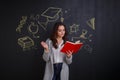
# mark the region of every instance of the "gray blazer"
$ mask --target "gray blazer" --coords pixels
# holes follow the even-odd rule
[[[50,52],[49,53],[45,53],[45,50],[44,52],[42,58],[43,56],[43,59],[46,63],[44,75],[43,80],[52,80],[54,70],[53,67],[53,57],[52,48],[53,44],[52,46],[52,41],[49,39],[47,39],[46,42],[48,44]],[[62,68],[61,73],[61,80],[69,80],[69,64],[73,63],[72,62],[72,55],[69,59],[64,53],[63,56],[64,54],[64,59]]]

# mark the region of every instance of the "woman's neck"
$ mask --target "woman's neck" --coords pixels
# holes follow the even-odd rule
[[[57,41],[61,41],[62,39],[62,37],[57,37],[57,39],[56,37]]]
[[[61,38],[57,38],[57,43],[60,44],[63,39]]]

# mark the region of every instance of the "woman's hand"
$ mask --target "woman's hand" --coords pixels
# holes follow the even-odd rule
[[[69,59],[72,55],[73,51],[68,50],[67,52],[66,50],[67,56]]]
[[[43,41],[40,43],[47,53],[48,52],[49,52],[48,46],[46,42]]]

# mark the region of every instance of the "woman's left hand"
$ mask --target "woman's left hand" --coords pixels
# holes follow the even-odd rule
[[[73,51],[68,50],[67,52],[66,50],[67,56],[69,59],[72,55]]]

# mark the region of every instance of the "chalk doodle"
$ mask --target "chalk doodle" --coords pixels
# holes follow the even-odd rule
[[[92,49],[93,51],[92,47],[89,46],[91,45],[86,44],[83,46],[84,49],[90,53],[92,53]]]
[[[75,24],[74,23],[71,27],[70,25],[70,35],[72,33],[76,33],[79,29],[79,25]]]
[[[32,23],[28,26],[28,30],[33,36],[33,38],[39,38],[39,36],[35,36],[35,34],[37,34],[39,30],[39,26],[33,22],[30,22]]]
[[[23,31],[27,34],[26,35],[26,37],[24,33],[24,36],[19,38],[18,39],[18,45],[20,45],[22,47],[23,51],[30,50],[34,48],[35,49],[34,47],[36,46],[37,48],[37,44],[33,41],[36,39],[40,38],[40,36],[38,35],[40,31],[38,30],[44,29],[42,30],[47,31],[48,27],[48,22],[50,25],[50,23],[58,21],[56,20],[61,20],[59,21],[64,22],[67,18],[71,18],[72,17],[70,12],[71,10],[72,9],[67,9],[65,10],[61,8],[55,7],[49,7],[42,12],[38,14],[32,14],[29,16],[22,16],[22,17],[17,28],[16,27],[16,32],[22,33],[22,28],[25,27],[26,31],[24,29]],[[84,43],[83,49],[89,52],[90,53],[92,53],[93,50],[90,44],[88,43],[92,43],[93,40],[92,40],[94,36],[93,33],[90,33],[91,31],[85,28],[81,27],[80,22],[79,24],[75,24],[75,21],[73,24],[68,27],[69,31],[69,33],[71,41],[76,41],[80,40],[79,41]],[[95,17],[91,17],[93,18],[90,18],[86,21],[87,27],[88,25],[93,32],[95,29]],[[28,35],[26,32],[30,33]],[[33,37],[34,39],[34,40],[32,39]],[[41,33],[42,35],[42,32]],[[30,36],[31,35],[33,36]]]
[[[21,27],[22,29],[25,23],[26,25],[27,16],[22,16],[22,20],[20,20],[20,23],[16,29],[16,33],[17,32],[21,33]]]
[[[86,29],[82,29],[82,35],[81,33],[80,38],[85,39],[87,39],[86,35],[88,31]]]
[[[90,28],[91,27],[94,31],[95,29],[95,18],[92,18],[90,19],[86,22]]]
[[[41,21],[41,17],[38,21],[38,24],[45,30],[46,30],[48,22],[49,23],[50,22],[54,22],[58,20],[59,18],[60,12],[62,15],[62,10],[63,9],[54,7],[50,7],[44,11],[41,15],[42,17],[46,18],[46,21],[42,22],[44,21]],[[64,21],[64,18],[62,16],[61,21]]]
[[[23,49],[23,51],[25,51],[29,49],[34,46],[34,41],[28,36],[23,36],[25,37],[18,38],[18,43]]]

